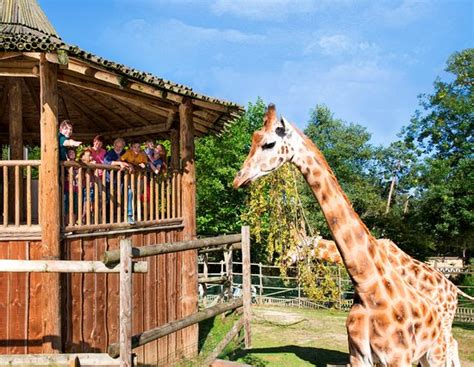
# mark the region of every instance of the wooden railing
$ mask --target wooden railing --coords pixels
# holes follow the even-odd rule
[[[37,183],[38,171],[41,161],[37,160],[12,160],[8,161],[0,161],[1,176],[0,187],[1,192],[0,199],[2,210],[2,221],[1,225],[5,229],[12,232],[27,230],[37,226],[39,222],[38,207],[38,187]]]
[[[87,165],[74,162],[63,162],[61,168],[61,178],[63,198],[62,218],[65,231],[108,229],[120,228],[131,224],[144,225],[150,225],[160,221],[167,221],[181,219],[181,173],[177,171],[157,175],[146,170],[136,170],[131,172],[127,170],[121,170],[116,166],[100,164],[93,164]]]
[[[240,330],[244,328],[245,344],[246,348],[251,348],[250,323],[251,319],[250,278],[250,232],[249,227],[242,227],[241,234],[230,235],[196,240],[158,244],[140,247],[132,247],[131,237],[120,241],[120,249],[105,252],[102,257],[102,261],[43,260],[8,260],[0,259],[0,272],[81,273],[119,273],[120,278],[119,299],[119,307],[120,321],[118,342],[109,344],[107,353],[61,354],[37,355],[0,355],[0,366],[13,365],[55,365],[60,364],[81,365],[83,360],[88,365],[133,366],[132,349],[136,348],[210,318],[230,311],[242,308],[243,316],[237,321],[212,352],[205,356],[201,356],[198,365],[210,365],[230,341],[237,336]],[[148,261],[133,261],[137,259],[195,249],[232,252],[232,248],[242,250],[243,270],[243,292],[242,297],[232,299],[186,316],[180,319],[171,321],[158,327],[141,332],[135,335],[132,334],[132,305],[133,289],[132,278],[134,273],[148,273]]]

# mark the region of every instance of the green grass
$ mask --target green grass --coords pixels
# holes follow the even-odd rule
[[[252,350],[244,350],[241,344],[232,344],[221,354],[220,358],[246,363],[256,367],[267,366],[295,367],[300,366],[325,366],[329,364],[342,364],[348,362],[348,351],[345,324],[347,313],[335,311],[312,310],[277,307],[253,307],[254,318],[252,324]],[[461,362],[463,366],[474,366],[474,324],[455,323],[453,330],[454,336],[458,340]],[[208,335],[215,335],[216,339],[225,335],[232,325],[225,326],[225,323],[216,323],[215,319]],[[203,344],[203,348],[212,348],[212,343],[207,341]]]

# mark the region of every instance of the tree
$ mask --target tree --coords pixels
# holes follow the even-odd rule
[[[374,218],[380,215],[384,207],[383,190],[377,177],[372,174],[377,171],[376,166],[377,150],[369,143],[370,135],[365,128],[357,124],[350,124],[335,118],[329,108],[323,105],[317,105],[311,113],[309,123],[304,132],[316,145],[322,152],[336,176],[341,186],[351,201],[355,210],[372,230],[376,230]],[[301,188],[304,193],[302,200],[310,218],[312,225],[320,229],[323,237],[329,238],[330,234],[318,204],[304,181]]]
[[[472,250],[474,235],[474,140],[473,136],[474,128],[474,49],[468,49],[454,54],[448,59],[446,71],[452,74],[454,78],[450,81],[442,81],[439,77],[434,81],[434,94],[424,94],[419,97],[423,112],[417,110],[409,125],[403,131],[404,142],[414,151],[418,153],[422,164],[416,189],[417,201],[416,206],[418,225],[426,236],[431,237],[439,254],[466,255],[468,250]]]
[[[234,190],[232,186],[233,178],[240,168],[246,156],[253,131],[262,123],[265,106],[262,100],[258,99],[255,104],[249,103],[246,113],[219,136],[207,136],[196,140],[197,201],[197,228],[199,234],[210,235],[215,235],[240,232],[241,223],[240,216],[245,206],[246,191],[242,190]]]

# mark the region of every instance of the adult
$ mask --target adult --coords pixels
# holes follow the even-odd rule
[[[98,135],[94,137],[92,146],[88,149],[91,153],[92,160],[96,162],[95,163],[99,164],[103,164],[106,153],[106,151],[103,147],[105,141],[103,137],[104,136]]]
[[[131,167],[128,163],[121,160],[121,156],[125,153],[124,146],[125,148],[125,140],[122,138],[116,138],[113,144],[113,148],[106,153],[104,157],[104,163],[116,166],[119,166],[121,170]]]

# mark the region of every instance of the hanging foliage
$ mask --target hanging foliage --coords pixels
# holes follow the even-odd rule
[[[335,301],[339,296],[336,280],[335,267],[327,265],[324,261],[318,259],[311,255],[308,247],[302,246],[300,242],[306,235],[306,222],[304,210],[299,197],[298,188],[303,178],[294,166],[287,164],[277,171],[254,182],[250,187],[246,209],[242,215],[242,221],[250,226],[252,238],[252,254],[254,261],[278,265],[282,276],[287,276],[289,271],[296,265],[303,290],[307,297],[314,301],[327,303]],[[288,254],[299,252],[301,261],[294,264],[288,261]]]

